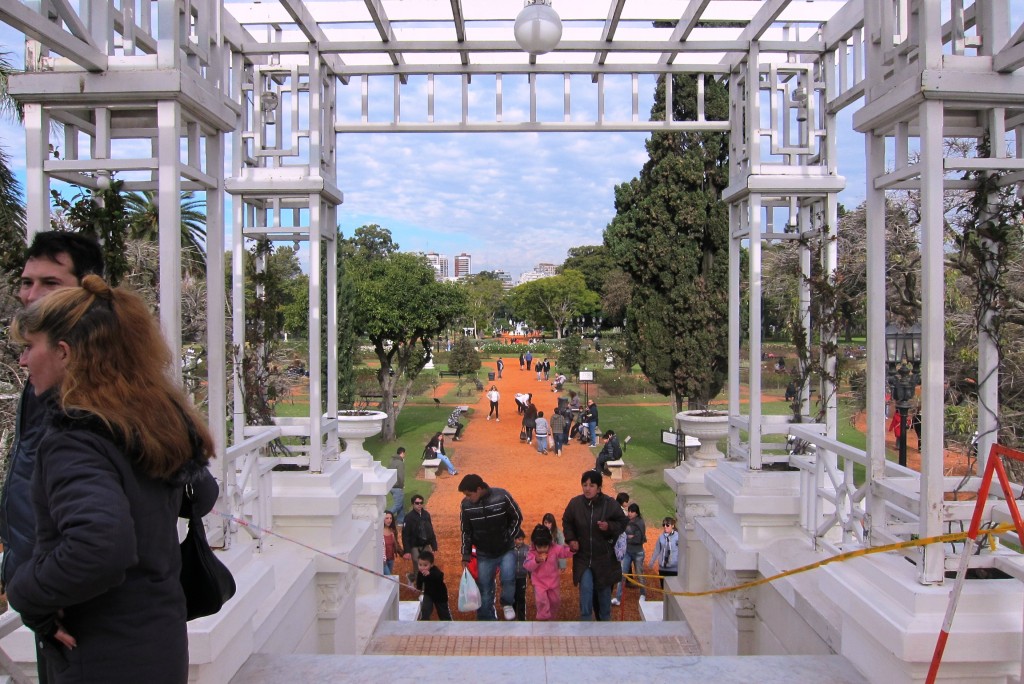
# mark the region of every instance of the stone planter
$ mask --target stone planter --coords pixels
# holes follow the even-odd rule
[[[700,440],[701,446],[692,456],[693,465],[701,465],[712,466],[725,455],[717,447],[717,441],[728,435],[728,413],[716,411],[693,410],[679,412],[676,416],[677,430]],[[691,457],[687,456],[687,462],[691,462]]]
[[[364,439],[380,434],[386,414],[380,411],[338,411],[338,436],[345,440],[346,446],[343,454],[349,458],[354,465],[370,466],[373,461],[372,455],[363,448]]]

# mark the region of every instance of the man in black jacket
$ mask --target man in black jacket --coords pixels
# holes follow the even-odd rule
[[[586,471],[581,478],[582,494],[571,499],[564,512],[562,520],[564,537],[569,547],[573,552],[573,583],[579,586],[580,620],[589,621],[595,612],[597,621],[608,621],[611,617],[611,590],[622,578],[621,564],[614,555],[614,542],[625,529],[628,520],[616,500],[602,493],[603,478],[599,471]]]
[[[432,524],[431,515],[424,509],[424,499],[421,495],[417,494],[412,497],[412,510],[405,515],[405,521],[402,531],[402,541],[405,551],[404,558],[412,561],[412,572],[407,576],[410,582],[414,581],[417,572],[420,553],[425,550],[436,552],[438,548],[437,540]]]
[[[622,449],[613,430],[607,430],[602,437],[604,445],[596,460],[595,470],[601,473],[605,476],[610,476],[611,474],[606,465],[609,461],[616,461],[622,458]]]
[[[590,447],[596,447],[598,437],[597,432],[599,417],[598,407],[592,399],[587,401],[587,406],[583,421],[587,424],[589,433]]]
[[[514,620],[516,561],[514,542],[516,535],[521,529],[522,515],[518,505],[505,489],[491,488],[479,475],[471,474],[464,477],[459,486],[459,490],[464,496],[461,506],[460,516],[462,535],[462,558],[464,566],[468,566],[472,556],[472,548],[476,547],[478,566],[477,584],[481,594],[481,606],[477,612],[477,620],[496,620],[494,607],[495,577],[500,568],[502,590],[500,600],[505,620]]]
[[[44,398],[36,394],[31,382],[26,382],[17,409],[14,438],[9,456],[9,467],[0,498],[0,538],[4,547],[3,562],[0,568],[0,585],[5,586],[20,565],[31,558],[35,543],[35,517],[30,494],[38,444],[46,430]],[[76,233],[50,231],[38,233],[26,251],[26,259],[19,286],[19,298],[26,307],[59,288],[79,285],[86,274],[103,274],[103,256],[100,246],[95,240]],[[41,658],[37,658],[40,683],[46,683],[46,670]]]

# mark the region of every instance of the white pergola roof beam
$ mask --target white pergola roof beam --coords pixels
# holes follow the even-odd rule
[[[18,1],[0,3],[0,20],[8,24],[31,38],[40,42],[89,71],[98,73],[107,70],[108,56],[98,49],[92,41],[86,41],[63,29],[59,25],[47,20],[38,12]]]

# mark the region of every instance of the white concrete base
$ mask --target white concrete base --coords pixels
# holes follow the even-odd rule
[[[841,613],[842,654],[860,665],[869,680],[899,683],[924,681],[941,627],[953,582],[948,582],[943,586],[925,586],[918,583],[916,568],[901,557],[891,554],[879,554],[824,568],[821,583],[822,589],[833,596]],[[1016,579],[967,581],[959,601],[938,675],[938,681],[970,681],[974,683],[1003,683],[1021,675],[1022,619],[1024,612],[1024,585]]]
[[[708,550],[696,533],[696,518],[713,517],[717,514],[718,505],[705,484],[705,476],[714,470],[715,461],[703,461],[697,462],[687,461],[674,468],[665,470],[663,475],[665,483],[676,493],[677,528],[680,533],[681,539],[679,576],[682,580],[682,590],[689,592],[705,591],[710,587]]]

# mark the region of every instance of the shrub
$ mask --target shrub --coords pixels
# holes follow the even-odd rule
[[[599,378],[599,384],[602,390],[609,396],[620,396],[636,394],[643,394],[656,392],[655,388],[645,376],[639,375],[617,375],[613,377],[603,376]]]

